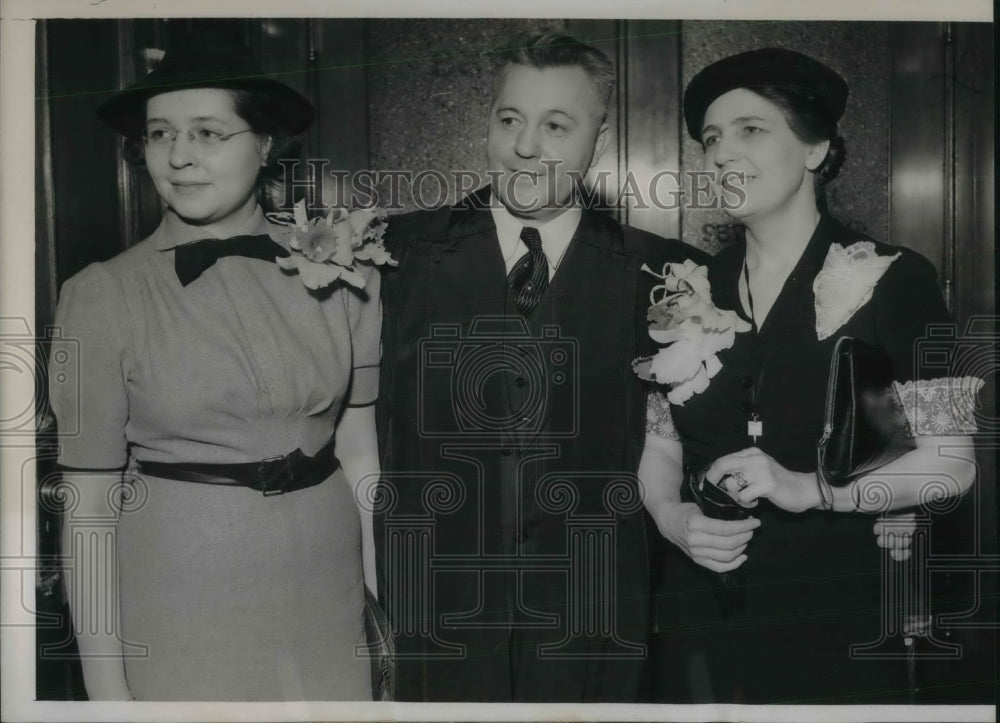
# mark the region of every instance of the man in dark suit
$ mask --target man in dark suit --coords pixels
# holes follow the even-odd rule
[[[381,596],[396,634],[398,699],[412,701],[636,701],[645,654],[649,575],[646,533],[636,472],[645,430],[645,391],[631,370],[631,359],[650,350],[645,315],[652,278],[639,268],[703,256],[684,244],[625,227],[579,202],[578,183],[606,149],[610,134],[605,118],[614,78],[612,65],[601,52],[566,36],[533,36],[503,55],[494,86],[486,149],[492,183],[452,207],[394,217],[386,241],[400,265],[383,276],[383,369],[378,414],[383,476],[376,526]]]

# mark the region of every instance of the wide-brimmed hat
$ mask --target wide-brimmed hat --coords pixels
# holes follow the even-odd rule
[[[756,86],[775,86],[784,88],[813,101],[826,112],[833,123],[838,122],[844,112],[849,91],[848,84],[836,71],[811,57],[794,51],[778,48],[764,48],[727,57],[708,66],[695,75],[685,90],[683,104],[686,126],[691,137],[700,141],[705,113],[713,101],[725,93],[738,88],[752,89]]]
[[[189,38],[176,46],[168,49],[155,69],[143,78],[120,92],[97,108],[98,116],[116,131],[126,135],[136,132],[145,122],[145,102],[151,97],[171,91],[198,88],[215,88],[254,91],[270,97],[274,102],[275,123],[289,134],[300,133],[312,123],[315,113],[312,104],[291,87],[265,74],[257,61],[245,47],[211,41],[200,42]]]

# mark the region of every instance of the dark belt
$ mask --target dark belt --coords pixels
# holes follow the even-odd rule
[[[334,454],[334,441],[332,440],[314,456],[308,457],[299,448],[287,455],[249,463],[220,464],[202,463],[170,463],[146,461],[138,461],[139,473],[164,478],[199,483],[247,487],[261,492],[266,496],[299,490],[320,484],[339,468],[339,461]]]

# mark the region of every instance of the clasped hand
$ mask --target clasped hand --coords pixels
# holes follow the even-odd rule
[[[654,517],[661,534],[667,539],[682,550],[696,563],[710,570],[720,573],[734,570],[743,564],[747,558],[745,551],[754,531],[761,524],[758,519],[753,518],[737,521],[716,520],[705,516],[694,503],[680,502],[671,502],[664,505]]]
[[[742,505],[752,508],[760,498],[767,499],[776,506],[789,512],[798,513],[819,506],[820,498],[815,473],[801,473],[790,471],[758,448],[751,447],[719,458],[708,469],[705,476],[707,482],[717,484],[728,475],[738,476],[745,480],[737,490],[730,490],[730,494]]]
[[[754,506],[760,498],[768,499],[779,508],[795,513],[800,513],[819,506],[820,499],[815,473],[799,473],[788,470],[758,448],[752,447],[719,458],[711,465],[705,476],[707,481],[716,484],[727,475],[741,474],[746,481],[741,489],[729,489],[731,496],[746,507]],[[885,525],[880,521],[875,523],[873,530],[878,546],[889,550],[893,560],[904,561],[910,557],[911,535],[915,526],[913,514],[893,516],[897,522],[892,526]],[[900,521],[910,524],[900,525]]]
[[[889,551],[891,558],[896,561],[905,561],[911,558],[911,549],[912,537],[917,527],[915,514],[911,512],[888,516],[885,520],[891,520],[893,524],[885,524],[882,517],[875,523],[873,531],[877,539],[878,546]]]

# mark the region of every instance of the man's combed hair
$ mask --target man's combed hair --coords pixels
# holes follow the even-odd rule
[[[495,97],[503,77],[503,69],[512,64],[518,64],[539,69],[579,66],[585,70],[593,82],[602,110],[605,114],[614,88],[615,76],[613,64],[602,51],[571,36],[554,32],[521,34],[512,45],[498,49],[492,55],[495,62],[495,71],[493,93]]]

